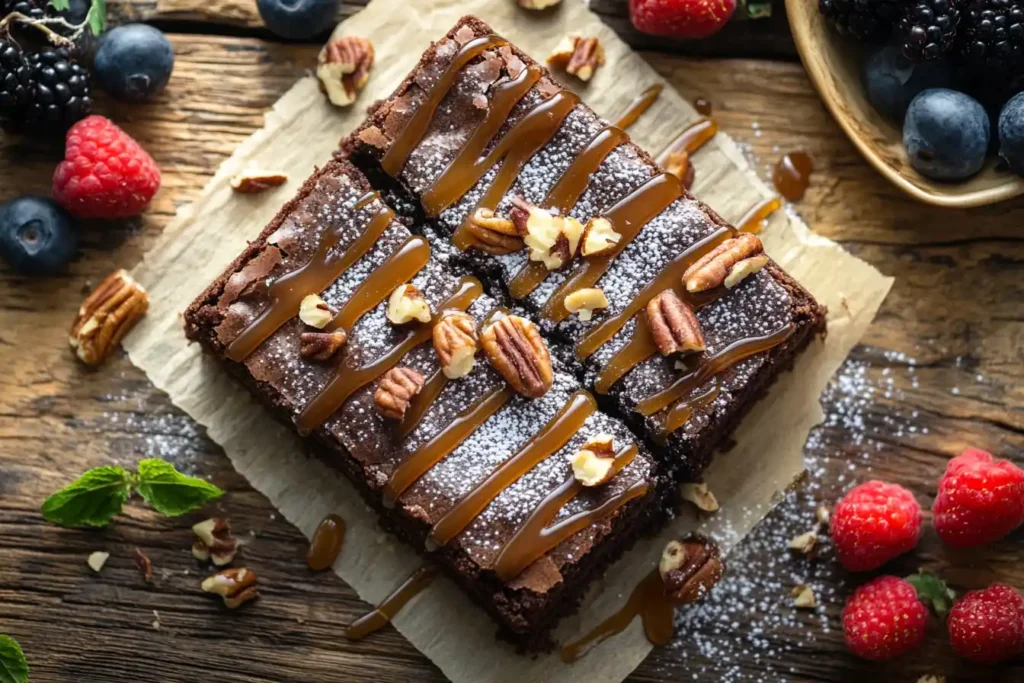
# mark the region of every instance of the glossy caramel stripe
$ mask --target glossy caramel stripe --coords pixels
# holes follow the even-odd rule
[[[500,409],[515,393],[510,387],[504,386],[493,391],[475,403],[414,452],[406,457],[403,461],[393,472],[383,491],[383,501],[386,507],[392,507],[400,496],[422,476],[454,450],[467,438]]]
[[[680,180],[673,175],[664,173],[651,179],[603,214],[621,236],[619,243],[606,255],[593,257],[582,262],[570,277],[556,290],[545,304],[542,314],[557,323],[570,315],[564,305],[564,297],[579,289],[593,287],[616,257],[624,250],[646,224],[684,194]]]
[[[613,149],[629,139],[627,134],[617,127],[608,127],[599,132],[575,159],[547,195],[542,204],[543,208],[553,208],[566,215],[578,201],[588,186],[590,178]],[[531,261],[525,264],[510,282],[509,291],[512,298],[518,300],[527,296],[535,290],[550,272],[543,263]]]
[[[563,661],[569,663],[576,661],[593,646],[608,638],[625,630],[636,616],[640,616],[648,639],[654,645],[667,645],[671,640],[674,633],[674,608],[665,595],[665,586],[656,568],[636,587],[623,607],[597,626],[585,636],[563,647],[560,654]]]
[[[708,380],[729,367],[753,355],[770,349],[782,343],[792,335],[796,327],[791,323],[767,335],[738,340],[715,355],[705,358],[695,369],[679,378],[667,388],[642,400],[635,410],[645,416],[653,415],[701,385]]]
[[[602,368],[595,382],[594,388],[597,393],[602,395],[607,394],[615,383],[637,365],[645,361],[657,352],[657,347],[652,336],[646,315],[637,318],[636,325],[630,339]]]
[[[647,88],[628,105],[626,109],[615,124],[616,127],[626,130],[635,123],[639,118],[643,114],[648,110],[659,97],[663,89],[663,84],[657,83]]]
[[[393,592],[389,595],[371,612],[358,619],[346,628],[345,633],[346,638],[350,640],[359,640],[387,625],[408,602],[428,586],[437,575],[437,569],[429,564],[421,568],[414,573]]]
[[[583,425],[585,421],[596,409],[596,402],[588,392],[580,390],[574,393],[550,421],[511,457],[496,467],[487,478],[465,496],[435,524],[428,539],[428,549],[442,547],[461,532],[504,490],[553,453],[561,449]]]
[[[488,49],[507,44],[505,40],[495,35],[488,35],[471,40],[461,47],[438,80],[433,84],[427,94],[427,99],[415,111],[391,145],[382,160],[382,168],[390,176],[397,177],[407,161],[409,156],[425,134],[438,106],[453,85],[458,74],[467,63]]]
[[[392,212],[383,206],[371,220],[363,232],[340,256],[332,257],[331,250],[340,242],[341,234],[338,230],[328,230],[321,237],[316,251],[306,264],[278,278],[269,287],[269,303],[262,313],[239,334],[226,350],[225,357],[237,362],[243,361],[286,322],[297,315],[301,300],[307,295],[322,292],[372,248],[392,220]],[[377,198],[376,193],[369,193],[358,200],[367,203]]]
[[[692,416],[695,410],[702,408],[710,404],[719,396],[721,388],[720,381],[715,377],[711,387],[703,393],[693,397],[680,400],[668,411],[655,438],[659,443],[664,443],[668,436],[683,426]]]
[[[493,568],[502,581],[509,582],[547,552],[569,537],[616,511],[632,499],[645,495],[649,487],[648,482],[641,480],[593,509],[575,514],[551,524],[560,510],[581,492],[584,486],[571,475],[542,501],[499,553]],[[631,445],[615,456],[615,475],[631,462],[638,452],[636,445]]]
[[[694,153],[714,137],[718,129],[717,121],[710,119],[701,119],[681,132],[656,158],[656,163],[661,166],[665,165],[672,155],[684,151],[690,154]]]
[[[761,223],[774,212],[781,208],[782,204],[780,197],[772,197],[758,203],[747,212],[736,224],[736,229],[739,232],[758,233],[761,231]]]
[[[356,290],[327,327],[328,330],[342,329],[348,331],[367,312],[378,305],[392,293],[396,288],[412,279],[429,261],[431,250],[428,242],[423,237],[411,236],[385,261],[371,273]]]
[[[423,324],[412,329],[398,345],[370,364],[357,368],[340,368],[335,376],[304,408],[296,419],[296,423],[300,431],[308,432],[322,424],[356,391],[379,378],[414,348],[431,339],[433,325]],[[482,287],[479,281],[474,278],[463,278],[456,292],[440,306],[438,310],[453,309],[465,310],[482,292]]]

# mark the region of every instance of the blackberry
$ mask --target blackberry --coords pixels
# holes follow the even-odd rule
[[[16,12],[20,13],[32,19],[43,19],[50,13],[47,0],[0,0],[0,15],[4,16]]]
[[[963,12],[959,29],[955,56],[971,80],[1000,88],[1019,87],[1024,70],[1024,0],[970,0]]]
[[[904,0],[819,0],[819,11],[839,33],[850,36],[862,42],[878,42],[886,40],[891,34],[894,27],[900,16]]]
[[[74,123],[90,114],[92,105],[87,72],[62,49],[51,49],[29,54],[28,61],[33,90],[25,119],[26,126],[33,132],[47,134],[62,134]]]
[[[914,0],[907,7],[898,27],[904,55],[913,62],[933,61],[940,59],[952,49],[957,33],[957,28],[960,18],[960,9],[964,0]]]
[[[32,83],[30,69],[20,48],[15,44],[0,40],[0,123],[7,125],[14,125],[23,120],[32,95],[34,91]]]

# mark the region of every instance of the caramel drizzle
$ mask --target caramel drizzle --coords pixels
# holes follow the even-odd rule
[[[709,405],[718,398],[721,388],[720,381],[716,375],[710,388],[703,393],[679,401],[667,412],[656,436],[656,440],[663,444],[669,435],[675,432],[688,422],[695,411]]]
[[[373,362],[357,368],[343,368],[334,377],[304,408],[296,419],[299,430],[308,432],[322,424],[357,390],[376,380],[396,364],[412,349],[431,339],[433,326],[426,324],[417,326],[408,332],[404,340]],[[478,280],[471,278],[463,278],[455,293],[439,307],[439,310],[450,309],[465,310],[482,292],[482,287]]]
[[[677,154],[684,151],[691,155],[713,138],[717,132],[718,126],[716,120],[704,118],[683,130],[657,157],[656,161],[660,166],[664,166],[673,154]]]
[[[383,490],[383,502],[386,507],[393,507],[397,499],[423,475],[441,461],[501,408],[516,393],[505,384],[477,402],[458,416],[441,431],[430,439],[411,454],[394,470]]]
[[[552,523],[559,511],[582,491],[582,485],[571,473],[566,480],[546,497],[530,515],[500,552],[492,568],[503,582],[511,581],[535,561],[563,541],[616,511],[630,501],[647,493],[649,486],[648,481],[640,480],[591,510],[583,511]],[[615,456],[614,474],[618,473],[631,462],[638,452],[636,445],[630,445]]]
[[[462,46],[440,77],[428,91],[427,100],[418,107],[393,142],[381,161],[383,170],[390,176],[395,177],[401,172],[411,153],[422,139],[426,132],[437,108],[454,83],[459,72],[468,62],[488,49],[507,44],[505,40],[493,34],[474,39]]]
[[[700,386],[713,377],[729,367],[753,355],[770,349],[786,341],[795,331],[795,325],[790,323],[769,334],[738,340],[721,351],[704,359],[692,370],[679,378],[670,386],[640,401],[635,410],[645,416],[653,415]]]
[[[345,633],[346,638],[350,640],[360,640],[386,626],[410,600],[430,585],[437,574],[437,570],[432,564],[421,568],[414,573],[394,591],[390,594],[369,613],[358,619],[346,628]]]
[[[241,362],[250,355],[285,323],[297,314],[301,300],[309,294],[322,292],[371,249],[391,222],[392,212],[385,206],[381,206],[364,231],[340,256],[331,254],[332,249],[339,244],[343,236],[340,229],[328,230],[321,236],[317,249],[307,263],[275,280],[268,288],[269,303],[262,313],[239,334],[228,347],[225,356],[232,361]],[[377,198],[376,193],[366,193],[356,204],[362,208]]]
[[[580,639],[563,647],[560,654],[564,663],[571,663],[579,659],[584,653],[604,640],[625,630],[636,616],[640,615],[647,639],[654,645],[667,645],[671,640],[674,633],[674,610],[672,604],[666,599],[664,583],[656,568],[636,587],[623,607],[605,620]]]
[[[736,230],[739,232],[746,232],[754,234],[761,232],[761,226],[763,221],[776,211],[780,209],[782,205],[780,197],[773,197],[760,202],[750,209],[736,224]]]
[[[626,109],[615,124],[618,128],[627,129],[631,126],[650,108],[660,95],[663,89],[663,84],[657,83],[646,89],[629,104]]]
[[[443,547],[461,532],[503,491],[548,457],[562,448],[583,425],[585,421],[596,409],[596,402],[588,392],[580,390],[574,393],[553,418],[514,455],[496,467],[487,478],[465,496],[434,525],[427,542],[428,549]]]
[[[563,174],[542,202],[542,207],[555,209],[562,214],[567,214],[578,201],[588,186],[590,178],[613,149],[627,140],[629,136],[622,130],[615,127],[608,127],[599,132]],[[513,299],[518,300],[527,296],[535,290],[550,273],[542,262],[527,262],[510,282],[509,291]]]

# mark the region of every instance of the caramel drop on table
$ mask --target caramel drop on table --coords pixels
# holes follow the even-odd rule
[[[781,158],[773,168],[772,177],[773,183],[776,189],[782,196],[791,201],[795,201],[801,198],[809,185],[810,176],[813,170],[813,162],[808,154],[798,151],[788,153]]]
[[[694,101],[693,105],[697,112],[704,116],[711,116],[713,109],[711,101],[703,97],[697,97]]]
[[[437,573],[436,568],[428,565],[421,568],[411,576],[393,592],[389,595],[371,612],[358,619],[345,629],[345,636],[350,640],[360,640],[388,624],[406,603],[431,584]]]
[[[340,553],[345,531],[345,522],[341,517],[335,514],[330,514],[321,521],[314,534],[307,553],[307,563],[310,569],[317,571],[325,570],[333,565]]]

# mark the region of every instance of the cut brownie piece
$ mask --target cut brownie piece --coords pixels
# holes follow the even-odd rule
[[[694,479],[708,463],[712,452],[777,375],[824,326],[824,313],[811,296],[772,262],[731,288],[720,285],[697,295],[685,289],[681,277],[690,265],[737,233],[724,220],[685,191],[675,177],[665,173],[620,130],[610,126],[572,94],[561,89],[546,70],[474,17],[464,17],[443,39],[433,45],[391,97],[374,105],[366,122],[342,143],[342,151],[400,203],[431,243],[450,242],[462,249],[451,259],[466,264],[494,287],[510,294],[514,307],[539,316],[539,324],[556,339],[556,354],[601,397],[602,404],[634,425],[678,479]],[[579,225],[605,217],[619,238],[608,253],[580,256],[551,272],[540,261],[530,261],[522,240],[524,221],[515,219],[523,204],[579,220]],[[706,341],[703,354],[661,357],[647,327],[645,307],[652,298],[668,288],[695,310]],[[600,287],[609,302],[588,320],[568,313],[565,295],[586,287]],[[507,223],[489,233],[479,233],[473,219],[482,208]],[[568,231],[551,249],[566,249],[574,235]]]
[[[315,452],[346,473],[381,516],[382,525],[427,554],[497,620],[506,636],[528,650],[548,646],[548,633],[561,616],[573,612],[589,582],[660,516],[660,490],[653,460],[624,424],[598,411],[594,399],[555,361],[551,389],[536,401],[515,394],[497,372],[481,358],[467,377],[447,380],[429,340],[440,310],[462,309],[479,322],[502,314],[474,278],[455,276],[422,238],[411,234],[370,189],[364,177],[346,161],[335,160],[312,177],[244,253],[186,310],[186,334],[224,362],[225,368],[287,424],[297,426]],[[617,469],[610,482],[586,488],[574,479],[568,458],[598,434],[612,435]],[[417,371],[425,383],[398,420],[386,418],[374,407],[378,378],[395,366]],[[434,313],[430,323],[393,324],[387,320],[388,295],[407,281],[417,287]],[[327,334],[339,326],[348,334],[344,345],[325,361],[300,354],[303,334]],[[320,333],[297,319],[301,299],[317,293],[336,316]]]

